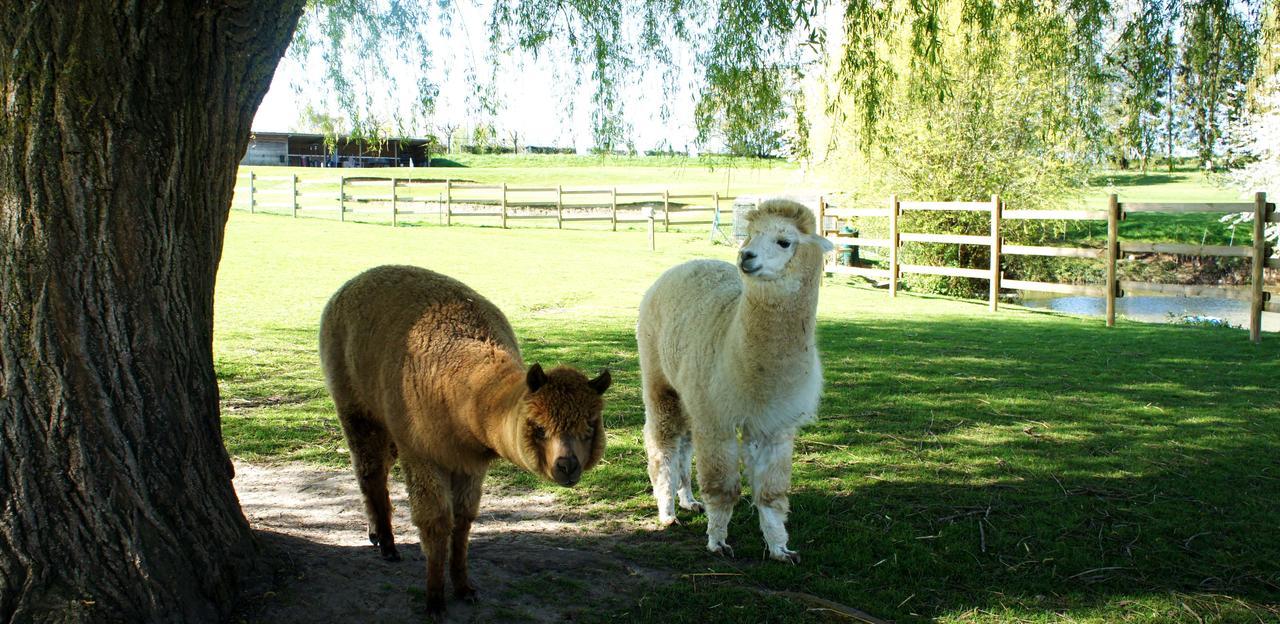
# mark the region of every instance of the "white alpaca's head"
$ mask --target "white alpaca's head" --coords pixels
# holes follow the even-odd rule
[[[789,266],[797,255],[818,257],[834,249],[832,243],[824,238],[814,234],[814,216],[808,208],[790,200],[775,199],[765,201],[746,215],[748,224],[746,240],[742,244],[738,257],[738,268],[745,277],[763,280],[774,280],[786,274]]]

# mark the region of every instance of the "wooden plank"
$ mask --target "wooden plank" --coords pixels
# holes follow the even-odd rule
[[[841,275],[854,275],[878,279],[887,279],[890,274],[889,270],[885,269],[866,267],[850,267],[838,265],[828,265],[824,270],[829,273]]]
[[[1122,290],[1146,291],[1155,293],[1193,297],[1207,297],[1249,301],[1252,297],[1252,289],[1248,286],[1189,285],[1128,281],[1122,281],[1118,284]]]
[[[462,189],[473,190],[500,190],[503,185],[491,185],[467,183],[452,183],[452,188],[456,190]]]
[[[712,212],[716,210],[714,207],[708,206],[695,206],[690,205],[690,206],[672,207],[670,211],[676,213],[689,212]]]
[[[548,213],[546,214],[507,214],[507,220],[532,219],[554,219],[558,217],[553,213]]]
[[[1261,314],[1265,303],[1264,286],[1264,265],[1267,254],[1265,232],[1265,225],[1270,215],[1265,193],[1260,192],[1255,194],[1252,260],[1251,273],[1251,290],[1250,339],[1255,344],[1260,343],[1261,335]]]
[[[1265,266],[1268,268],[1273,268],[1280,269],[1280,258],[1276,258],[1272,257],[1265,260]]]
[[[1233,257],[1250,257],[1253,252],[1251,248],[1242,246],[1204,245],[1165,243],[1121,242],[1120,247],[1121,253],[1168,253],[1185,255]]]
[[[563,189],[560,194],[567,195],[588,195],[609,194],[612,189]]]
[[[865,217],[890,217],[889,210],[882,208],[835,208],[827,207],[825,214],[828,216],[834,216],[838,218]]]
[[[620,191],[615,194],[619,197],[660,197],[663,193],[659,191],[649,191],[639,192],[637,191],[625,192]]]
[[[507,191],[512,193],[535,192],[553,192],[558,189],[555,187],[508,187]]]
[[[1254,203],[1159,203],[1137,202],[1124,202],[1121,207],[1124,213],[1150,212],[1167,213],[1190,213],[1199,212],[1222,213],[1249,212],[1254,209]]]
[[[900,273],[908,273],[923,274],[984,279],[989,279],[990,275],[989,271],[984,269],[978,269],[954,267],[942,267],[918,265],[908,265],[904,264],[899,266]]]
[[[461,212],[455,211],[451,214],[453,218],[464,217],[501,217],[503,213],[499,212]]]
[[[904,242],[916,242],[950,244],[990,245],[992,241],[990,236],[957,235],[914,233],[899,233],[900,240]]]
[[[892,242],[888,239],[876,239],[856,237],[828,236],[826,238],[835,245],[851,245],[867,247],[889,247]]]
[[[911,210],[922,211],[980,211],[985,212],[990,210],[990,202],[925,202],[917,201],[915,202],[905,201],[899,203],[900,210],[905,211]]]
[[[1020,220],[1107,220],[1107,211],[1071,210],[1024,210],[1012,210],[1004,211],[1002,218]]]
[[[1002,245],[1002,253],[1008,255],[1022,255],[1089,258],[1104,258],[1106,249],[1079,248],[1071,247]]]
[[[1105,293],[1105,287],[1097,285],[1081,285],[1018,280],[1002,279],[1002,287],[1007,289],[1066,294],[1102,297]]]
[[[715,196],[710,193],[705,193],[701,194],[672,194],[668,195],[668,200],[685,199],[711,199]]]
[[[716,222],[712,220],[699,220],[697,221],[671,221],[671,225],[679,226],[688,225],[710,225]]]

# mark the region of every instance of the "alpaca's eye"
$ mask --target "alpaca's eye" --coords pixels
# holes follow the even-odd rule
[[[780,239],[776,242],[780,247],[785,249],[790,247],[792,243],[788,240],[784,239]]]
[[[593,437],[595,432],[595,428],[591,426],[588,426],[585,432],[584,438],[589,439]]]
[[[544,428],[535,426],[533,429],[533,434],[536,439],[542,439],[546,437],[546,432]]]

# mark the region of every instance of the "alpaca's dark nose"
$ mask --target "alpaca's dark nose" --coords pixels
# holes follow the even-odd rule
[[[742,250],[739,255],[739,266],[742,271],[747,274],[752,274],[759,270],[760,267],[758,262],[752,262],[757,259],[757,254],[755,252],[748,250]]]
[[[573,456],[559,457],[555,463],[554,477],[557,482],[562,485],[569,486],[575,485],[581,477],[581,466],[577,458]]]

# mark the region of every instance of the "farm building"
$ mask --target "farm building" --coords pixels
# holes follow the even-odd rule
[[[241,162],[242,165],[261,165],[335,167],[379,167],[423,165],[427,162],[429,139],[419,138],[388,139],[382,146],[362,140],[353,140],[348,136],[338,136],[336,149],[326,149],[324,135],[306,133],[255,132],[251,135],[248,148]]]

